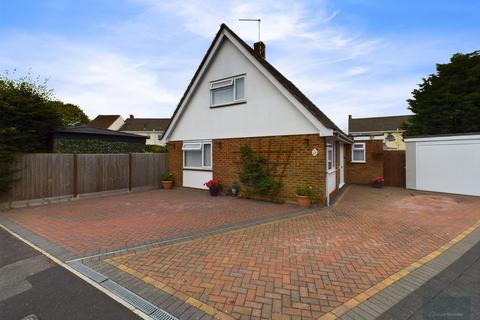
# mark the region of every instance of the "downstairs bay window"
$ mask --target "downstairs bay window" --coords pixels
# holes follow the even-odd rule
[[[212,141],[200,141],[198,142],[185,142],[182,147],[183,153],[183,167],[186,169],[199,169],[210,170],[212,167]]]

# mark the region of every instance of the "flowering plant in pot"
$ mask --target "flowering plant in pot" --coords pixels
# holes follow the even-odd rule
[[[204,183],[205,186],[209,188],[210,194],[212,196],[218,196],[222,189],[222,182],[221,180],[217,178],[214,178]]]
[[[298,187],[296,191],[297,202],[300,207],[307,208],[311,206],[312,199],[313,199],[315,195],[313,190],[312,187]]]
[[[383,178],[379,176],[376,176],[372,178],[371,183],[372,187],[378,188],[382,188],[384,185],[384,178]]]
[[[160,178],[162,185],[163,189],[171,189],[173,184],[174,179],[172,175],[171,174],[167,172],[168,173],[163,173]]]

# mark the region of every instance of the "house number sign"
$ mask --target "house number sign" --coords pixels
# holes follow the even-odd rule
[[[311,152],[312,156],[316,157],[318,154],[318,150],[315,148],[311,150],[313,151]]]

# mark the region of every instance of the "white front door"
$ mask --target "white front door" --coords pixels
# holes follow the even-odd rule
[[[339,168],[340,172],[339,183],[339,188],[340,188],[345,184],[344,179],[344,153],[345,145],[342,143],[340,143],[339,158]]]

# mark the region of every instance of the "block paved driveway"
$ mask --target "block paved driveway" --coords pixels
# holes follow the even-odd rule
[[[360,186],[351,186],[334,207],[292,218],[231,231],[173,244],[163,245],[141,252],[109,258],[96,264],[108,264],[132,275],[187,303],[199,306],[205,311],[219,318],[251,319],[312,319],[320,317],[398,271],[437,249],[480,220],[480,198],[415,192],[397,188],[374,189]]]
[[[157,190],[75,201],[50,205],[12,210],[0,214],[0,218],[3,217],[40,237],[78,257],[130,247],[134,247],[164,239],[189,235],[211,229],[252,220],[269,218],[299,211],[297,206],[289,204],[275,204],[223,196],[214,198],[205,191],[182,189]]]

